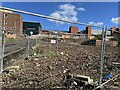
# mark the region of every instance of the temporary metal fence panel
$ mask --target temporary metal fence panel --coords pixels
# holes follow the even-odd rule
[[[30,51],[31,47],[37,44],[38,43],[40,43],[42,46],[42,42],[46,45],[48,45],[47,49],[48,48],[51,47],[49,37],[50,37],[48,33],[48,35],[44,34],[46,35],[43,34],[38,37],[35,37],[33,40],[31,35],[26,37],[28,38],[24,40],[26,41],[19,41],[13,44],[15,44],[16,45],[11,46],[13,45],[8,44],[8,46],[10,45],[10,47],[9,48],[13,47],[12,48],[12,50],[11,49],[10,49],[11,50],[7,49],[7,46],[6,46],[4,41],[5,39],[5,35],[3,32],[2,36],[3,34],[2,41],[2,55],[0,56],[4,56],[3,57],[10,51],[11,52],[13,49],[14,51],[18,50],[24,47],[27,48],[27,56],[29,59]],[[96,26],[90,25],[88,26],[99,28],[102,28],[103,33],[102,40],[101,56],[100,65],[100,77],[99,84],[101,89],[102,87],[103,72],[104,60],[105,54],[105,50],[106,42],[105,44],[106,40],[106,30],[108,30],[106,27],[106,29],[102,26]],[[55,20],[68,23],[81,25],[86,26],[87,26],[89,25],[87,24],[79,22],[72,22],[64,20],[58,19],[51,17],[39,14],[29,12],[13,9],[4,7],[0,7],[0,9],[8,10],[21,13],[24,14],[30,15],[33,16],[41,17],[43,18]],[[58,33],[55,33],[51,35],[51,37],[56,38],[57,38],[57,45],[56,43],[57,54],[60,53],[61,55],[64,53],[60,52],[62,53],[58,52],[59,50],[59,43],[60,45],[59,40],[59,38],[63,37],[61,35],[60,37],[56,34]],[[73,35],[73,38],[76,38],[81,39],[86,38],[86,35]],[[2,58],[1,61],[1,72],[2,74],[3,66],[2,68],[3,62]],[[32,42],[32,44],[34,45],[30,46]],[[18,49],[16,49],[14,50],[15,47]],[[5,30],[3,29],[2,29],[3,31]],[[9,50],[9,51],[6,51],[8,50]],[[49,68],[51,68],[50,66]],[[46,44],[45,43],[46,41]]]

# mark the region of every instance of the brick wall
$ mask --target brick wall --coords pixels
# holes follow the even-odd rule
[[[63,39],[68,38],[70,38],[70,35],[67,35],[63,34],[62,37]]]
[[[69,29],[69,33],[75,34],[78,33],[79,30],[78,27],[70,26]]]
[[[88,39],[90,39],[91,35],[91,26],[87,26],[86,29],[86,34],[88,34]]]
[[[106,41],[106,45],[111,46],[117,46],[118,44],[118,42],[116,41]],[[101,44],[101,40],[96,40],[96,46],[100,46]]]
[[[16,35],[16,39],[20,40],[21,39],[25,36],[22,34],[24,32],[22,31],[23,27],[22,16],[18,14],[10,13],[2,12],[2,14],[0,14],[1,18],[2,16],[2,21],[0,23],[0,28],[3,23],[4,28],[5,26],[6,34],[8,33],[11,33]]]

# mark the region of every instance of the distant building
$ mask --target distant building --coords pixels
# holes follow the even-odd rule
[[[42,30],[42,34],[49,35],[49,30]]]
[[[91,37],[92,31],[91,32],[91,28],[92,27],[88,26],[86,28],[86,34],[88,34],[88,39],[92,38]]]
[[[91,34],[94,35],[102,35],[102,30],[91,30]],[[106,35],[111,36],[112,35],[111,31],[106,31]]]
[[[42,32],[42,27],[40,23],[36,22],[23,22],[23,33],[27,35],[30,35],[30,32],[33,32],[33,35],[36,35]]]
[[[120,34],[120,28],[112,27],[111,26],[110,30],[112,33],[113,34],[111,35]]]
[[[23,23],[22,20],[22,16],[18,14],[16,14],[11,11],[5,10],[1,10],[0,13],[0,17],[3,17],[1,18],[0,19],[0,29],[3,30],[4,29],[6,33],[6,37],[9,36],[13,38],[19,39],[18,40],[23,38],[24,36],[22,33],[22,27]]]
[[[79,30],[78,27],[70,26],[69,29],[69,33],[74,34],[78,33]]]
[[[68,33],[63,33],[62,36],[63,39],[67,39],[71,37],[72,36]]]
[[[114,30],[118,29],[114,26],[110,28],[110,29],[114,31]]]
[[[91,26],[87,26],[86,29],[80,32],[82,34],[87,34],[88,35],[88,39],[92,39],[96,37],[98,35],[102,35],[102,30],[93,30],[92,31]],[[111,38],[112,34],[112,32],[108,30],[106,33],[107,36],[110,36],[107,38]]]

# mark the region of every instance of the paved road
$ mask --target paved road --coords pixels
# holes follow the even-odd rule
[[[24,47],[27,45],[27,41],[25,39],[24,41],[20,41],[15,43],[5,45],[5,54],[7,54],[14,51]]]
[[[27,47],[27,40],[23,40],[15,43],[7,44],[5,46],[5,55],[6,55],[15,51],[21,49],[25,47]],[[30,44],[31,46],[35,45],[35,40],[30,40]]]
[[[12,53],[25,47],[27,47],[28,43],[27,45],[27,40],[28,39],[24,40],[14,43],[5,45],[5,53],[4,51],[5,55],[4,56],[8,55]],[[35,40],[33,38],[31,41],[30,39],[30,44],[31,46],[35,45]],[[1,44],[0,46],[0,62],[1,60],[1,50],[2,52]],[[1,63],[0,66],[1,68]]]

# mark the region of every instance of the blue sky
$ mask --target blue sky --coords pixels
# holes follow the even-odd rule
[[[4,2],[3,1],[2,6],[11,8],[18,9],[30,12],[41,14],[54,17],[57,18],[72,21],[77,21],[89,24],[100,25],[104,25],[109,27],[109,28],[113,26],[118,26],[118,17],[119,19],[118,12],[118,2]],[[85,26],[81,26],[76,24],[70,24],[59,22],[53,21],[38,17],[26,15],[22,15],[24,21],[29,21],[40,22],[43,28],[43,29],[47,29],[58,30],[68,31],[70,25],[76,26],[80,28],[78,29],[81,30],[85,29]],[[96,28],[95,28],[93,29],[98,29]]]

